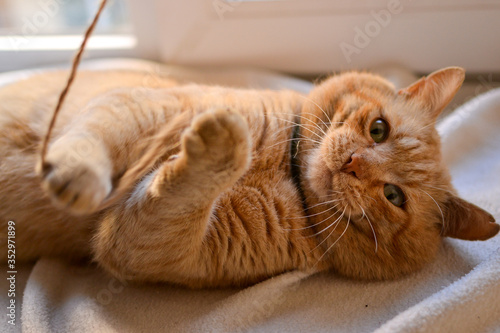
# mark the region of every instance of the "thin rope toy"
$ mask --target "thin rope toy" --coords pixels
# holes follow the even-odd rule
[[[162,130],[156,136],[151,146],[141,159],[125,172],[114,189],[96,210],[102,210],[116,203],[131,187],[153,167],[160,157],[165,155],[171,149],[176,148],[173,146],[165,145],[165,143],[172,133],[181,131],[185,126],[186,121],[185,117],[181,117],[169,124]],[[87,29],[82,43],[78,51],[73,60],[71,71],[66,84],[59,97],[59,99],[53,114],[46,134],[44,138],[41,151],[40,169],[42,176],[45,170],[50,167],[46,163],[46,156],[48,148],[48,144],[58,115],[73,83],[84,51],[87,43],[95,28],[108,0],[102,0],[97,12],[91,24]]]
[[[53,114],[46,134],[43,141],[41,152],[41,171],[48,167],[45,162],[48,146],[49,141],[58,115],[75,78],[78,67],[81,61],[81,58],[84,51],[87,43],[95,28],[107,2],[107,0],[102,0],[98,10],[92,22],[85,32],[84,38],[80,47],[72,62],[72,67],[66,84],[64,88],[59,97],[58,102],[55,109]]]

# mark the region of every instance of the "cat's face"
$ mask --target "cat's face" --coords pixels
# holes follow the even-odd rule
[[[364,73],[349,73],[327,80],[310,94],[311,103],[306,102],[302,115],[306,170],[305,174],[310,204],[332,201],[329,205],[317,206],[312,210],[317,214],[328,207],[329,211],[319,215],[318,236],[337,270],[346,275],[363,278],[390,278],[419,268],[435,256],[443,235],[467,239],[487,239],[499,231],[491,216],[479,208],[456,197],[448,172],[441,159],[439,136],[434,125],[437,117],[459,88],[463,80],[463,70],[454,68],[438,72],[404,90],[397,92],[391,84],[379,77]],[[473,224],[458,216],[462,210],[472,211]],[[342,214],[341,222],[332,223]],[[329,213],[333,217],[325,220]]]

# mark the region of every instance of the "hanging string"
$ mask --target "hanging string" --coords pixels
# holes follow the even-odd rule
[[[170,150],[174,149],[179,145],[164,144],[171,139],[172,133],[180,133],[189,121],[187,112],[170,123],[164,128],[154,137],[150,149],[129,169],[124,174],[118,182],[114,189],[99,207],[98,210],[104,209],[112,205],[122,198],[137,181],[139,179],[149,172],[161,157],[167,155]],[[84,51],[87,43],[95,28],[108,0],[102,0],[98,10],[91,24],[87,29],[82,43],[78,51],[73,60],[71,70],[66,84],[60,95],[46,134],[42,144],[40,164],[42,173],[48,166],[46,163],[46,157],[49,141],[58,115],[73,83]]]
[[[107,0],[102,0],[100,4],[99,8],[92,22],[85,32],[84,38],[80,47],[78,51],[73,60],[71,70],[66,84],[63,90],[60,95],[55,109],[53,114],[46,134],[42,142],[41,157],[41,170],[46,168],[45,158],[47,153],[48,145],[57,117],[61,109],[71,87],[75,78],[78,67],[81,61],[81,58],[84,51],[87,43],[95,28],[107,2]]]

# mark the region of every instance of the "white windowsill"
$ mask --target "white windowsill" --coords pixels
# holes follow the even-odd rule
[[[8,51],[12,52],[27,51],[53,51],[76,50],[81,44],[83,37],[80,35],[65,35],[43,36],[30,36],[9,35],[5,36],[0,36],[0,51]],[[92,36],[87,45],[87,50],[125,50],[135,48],[137,44],[137,40],[135,36],[131,35],[99,35]]]

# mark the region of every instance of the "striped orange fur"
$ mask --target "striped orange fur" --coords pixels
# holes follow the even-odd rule
[[[471,239],[486,239],[495,235],[499,228],[490,215],[481,209],[457,197],[441,159],[439,138],[434,127],[436,117],[460,87],[464,76],[462,68],[449,68],[437,72],[400,91],[380,77],[367,73],[351,72],[329,78],[320,84],[307,96],[290,91],[262,91],[194,85],[177,85],[172,81],[130,72],[81,72],[56,123],[46,158],[47,166],[35,172],[40,141],[58,92],[64,80],[64,73],[46,73],[0,89],[0,247],[6,249],[7,221],[16,221],[17,260],[33,260],[41,256],[56,256],[71,259],[91,259],[119,278],[140,281],[162,281],[194,287],[245,286],[289,270],[321,271],[330,269],[353,278],[374,279],[392,278],[417,270],[434,257],[443,236]],[[136,179],[123,197],[113,205],[103,209],[102,204],[144,156],[153,156],[150,167]],[[384,142],[375,143],[370,136],[370,126],[378,118],[388,123],[389,133]],[[387,183],[399,186],[407,199],[401,207],[395,207],[383,194]]]

